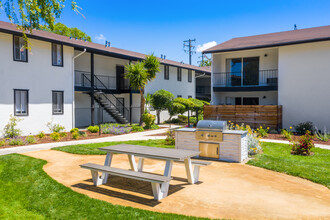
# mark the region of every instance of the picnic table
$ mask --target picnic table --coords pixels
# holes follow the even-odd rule
[[[169,183],[171,179],[171,174],[173,166],[173,162],[180,162],[185,164],[185,166],[188,182],[192,184],[198,183],[200,166],[204,166],[210,164],[209,162],[194,161],[190,158],[199,155],[199,151],[184,150],[178,149],[174,149],[160,148],[144,146],[123,144],[99,148],[99,150],[108,152],[103,166],[95,164],[90,164],[90,163],[81,165],[82,168],[89,169],[91,170],[94,184],[99,185],[107,183],[109,174],[151,182],[155,200],[159,200],[167,196],[168,193]],[[163,176],[159,175],[142,172],[145,157],[146,158],[161,160],[166,161]],[[114,154],[127,154],[131,170],[124,170],[111,167],[112,158]],[[139,158],[138,164],[136,164],[135,157]],[[97,173],[102,172],[101,178]],[[193,165],[195,166],[193,171]]]

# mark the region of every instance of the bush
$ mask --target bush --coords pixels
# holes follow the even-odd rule
[[[60,125],[60,124],[53,123],[53,121],[51,121],[46,124],[46,125],[49,129],[51,133],[55,133],[53,132],[59,133],[64,131],[65,129],[65,127]]]
[[[67,135],[67,133],[65,132],[60,132],[60,136],[62,137],[66,137]]]
[[[326,128],[324,128],[324,133],[322,134],[320,130],[319,132],[316,128],[315,131],[316,129],[316,138],[319,140],[326,142],[330,139],[330,133],[327,132]]]
[[[311,150],[314,146],[313,140],[314,136],[312,135],[311,135],[310,131],[306,131],[306,134],[300,137],[298,141],[299,142],[291,142],[291,154],[298,155],[310,155]]]
[[[186,110],[186,108],[183,104],[174,102],[172,101],[168,108],[168,111],[170,115],[170,119],[169,119],[170,121],[172,117],[178,114],[183,114]]]
[[[35,137],[31,135],[29,136],[27,136],[25,140],[28,144],[32,144],[36,143]]]
[[[10,116],[9,122],[5,125],[3,132],[4,136],[7,138],[13,138],[21,135],[22,131],[19,129],[17,127],[18,122],[22,120],[22,119],[15,117],[11,115]]]
[[[16,137],[11,139],[10,139],[8,144],[12,146],[21,145],[25,145],[25,144],[21,138]]]
[[[261,125],[258,129],[257,127],[257,132],[260,137],[267,137],[268,135],[269,128],[268,126],[265,130]]]
[[[164,144],[169,145],[175,145],[175,132],[172,130],[170,130],[166,132],[167,137],[166,137],[165,141],[166,143]]]
[[[37,137],[40,139],[44,138],[46,136],[44,132],[42,130],[38,135],[37,133]]]
[[[79,139],[80,136],[78,132],[73,132],[72,134],[72,138],[76,140]]]
[[[269,131],[269,134],[278,134],[278,131],[274,129],[273,129]]]
[[[150,128],[150,129],[155,130],[155,129],[159,129],[159,126],[155,124],[153,124]]]
[[[178,115],[178,118],[179,122],[183,123],[187,123],[188,121],[188,116],[182,115]]]
[[[292,139],[292,137],[293,133],[291,129],[293,128],[291,126],[289,130],[283,129],[281,130],[281,134],[282,134],[284,138],[288,139],[290,142]]]
[[[61,133],[55,132],[54,132],[50,134],[50,138],[54,141],[59,141],[61,137],[60,134]]]
[[[95,125],[96,126],[90,126],[86,129],[90,132],[93,133],[98,133],[99,131],[99,126]]]
[[[145,123],[145,127],[143,128],[147,129],[151,128],[152,124],[153,126],[155,122],[155,116],[151,114],[146,113],[144,114],[143,115],[143,122]]]
[[[247,136],[248,152],[249,155],[254,155],[258,153],[260,153],[261,149],[260,145],[260,141],[258,137],[257,133],[249,133]]]
[[[315,129],[313,123],[311,121],[307,121],[307,122],[300,123],[294,126],[296,132],[301,135],[306,134],[307,131],[310,131],[312,135],[313,133],[314,135]]]
[[[138,125],[132,125],[132,130],[130,131],[136,132],[140,132],[144,131],[143,127]]]
[[[6,141],[4,140],[0,140],[0,147],[5,146],[6,145]]]
[[[83,131],[77,131],[80,136],[83,137],[87,137],[87,133]]]
[[[78,128],[74,128],[70,130],[70,133],[79,132],[79,129]]]
[[[129,125],[121,124],[114,124],[108,123],[110,124],[102,124],[101,126],[103,135],[104,134],[113,134],[117,135],[129,133],[132,129],[132,127],[127,126]]]

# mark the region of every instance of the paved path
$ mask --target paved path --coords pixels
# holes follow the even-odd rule
[[[266,139],[261,139],[262,142],[267,142],[278,143],[289,144],[289,141],[280,140]],[[326,149],[330,150],[330,145],[315,144],[315,147],[322,148],[322,149]]]
[[[163,139],[166,137],[162,136],[151,136],[149,135],[160,134],[165,132],[169,129],[166,127],[162,129],[160,129],[142,132],[126,134],[124,135],[120,135],[107,137],[94,139],[79,140],[63,142],[58,142],[41,144],[37,144],[18,147],[15,147],[0,149],[0,155],[4,155],[14,153],[23,153],[36,151],[43,150],[47,150],[55,147],[62,146],[81,144],[97,143],[106,142],[119,141],[140,140],[159,139]],[[173,129],[177,126],[172,126]]]

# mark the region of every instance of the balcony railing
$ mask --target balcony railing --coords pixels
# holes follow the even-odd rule
[[[94,82],[95,86],[100,89],[111,89],[115,90],[116,88],[117,81],[115,76],[97,75],[95,75]],[[75,86],[90,88],[91,86],[91,75],[89,72],[79,71],[75,71]]]
[[[277,69],[273,69],[271,70],[261,70],[257,72],[252,71],[240,72],[226,72],[214,73],[213,76],[213,86],[216,87],[266,87],[277,86],[278,84],[278,71]]]

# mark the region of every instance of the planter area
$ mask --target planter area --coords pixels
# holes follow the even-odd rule
[[[263,139],[281,140],[286,141],[290,141],[281,134],[268,134],[267,136],[262,138]],[[326,141],[322,141],[318,139],[315,137],[314,136],[313,140],[315,144],[317,144],[330,145],[330,140]],[[295,140],[302,136],[300,135],[292,135],[292,139]]]

